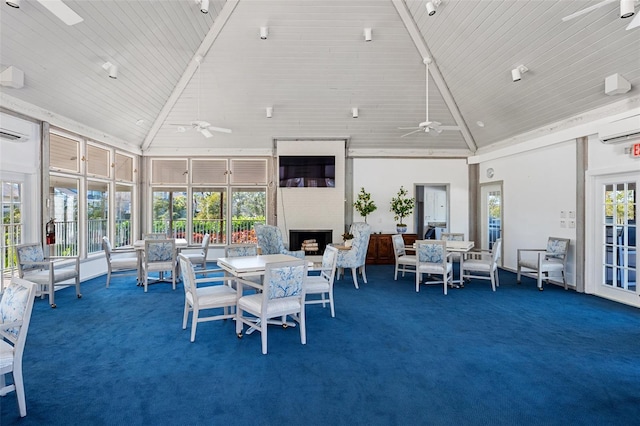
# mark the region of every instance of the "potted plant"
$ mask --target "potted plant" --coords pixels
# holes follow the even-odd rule
[[[366,192],[364,188],[362,187],[356,201],[353,205],[357,212],[364,218],[366,224],[367,220],[367,216],[371,213],[377,209],[377,207],[371,197],[370,193]]]
[[[351,247],[353,241],[354,235],[348,232],[346,232],[342,234],[342,237],[344,242],[344,246],[347,247]]]
[[[404,222],[404,218],[410,215],[414,207],[415,198],[407,198],[408,192],[402,185],[398,192],[396,197],[392,198],[390,205],[390,211],[394,213],[394,219],[397,225],[397,233],[403,233],[407,231],[407,226]]]

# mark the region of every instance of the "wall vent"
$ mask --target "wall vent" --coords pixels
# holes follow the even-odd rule
[[[632,141],[630,140],[640,139],[640,114],[619,120],[603,125],[598,134],[600,141],[606,144],[611,144]]]

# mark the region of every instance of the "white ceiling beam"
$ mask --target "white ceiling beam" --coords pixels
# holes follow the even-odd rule
[[[174,106],[180,97],[194,74],[198,68],[199,64],[196,58],[204,58],[220,33],[234,10],[238,4],[240,0],[227,0],[221,11],[215,19],[212,26],[194,55],[170,96],[158,115],[143,142],[141,148],[143,152],[147,150]]]
[[[431,53],[429,48],[406,6],[404,0],[391,0],[422,58],[431,58],[432,62],[429,65],[429,71],[445,102],[456,123],[459,127],[466,144],[472,152],[476,152],[477,146],[473,137],[470,132],[444,79],[437,65],[437,62]]]

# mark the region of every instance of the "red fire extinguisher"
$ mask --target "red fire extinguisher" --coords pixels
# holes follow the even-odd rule
[[[55,219],[51,219],[46,225],[46,243],[47,245],[51,245],[55,244],[56,240],[55,233]]]

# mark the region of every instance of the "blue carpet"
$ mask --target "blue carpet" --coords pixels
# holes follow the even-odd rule
[[[237,339],[233,320],[199,324],[195,343],[189,343],[189,330],[181,330],[184,292],[164,283],[151,286],[147,295],[127,277],[114,278],[109,289],[104,288],[105,276],[82,283],[83,299],[77,300],[71,287],[56,294],[57,309],[50,309],[47,300],[36,300],[24,357],[28,417],[20,420],[14,392],[1,399],[0,425],[204,425],[217,424],[250,425],[314,424],[351,425],[496,425],[637,424],[640,413],[640,310],[549,285],[540,293],[530,278],[517,285],[514,274],[501,271],[501,287],[493,294],[487,281],[472,281],[463,289],[453,289],[444,297],[441,286],[424,286],[416,294],[412,274],[393,282],[393,266],[367,266],[369,282],[356,291],[349,276],[335,283],[336,319],[319,305],[307,306],[307,345],[300,345],[298,328],[269,328],[269,355],[261,355],[259,332]]]

